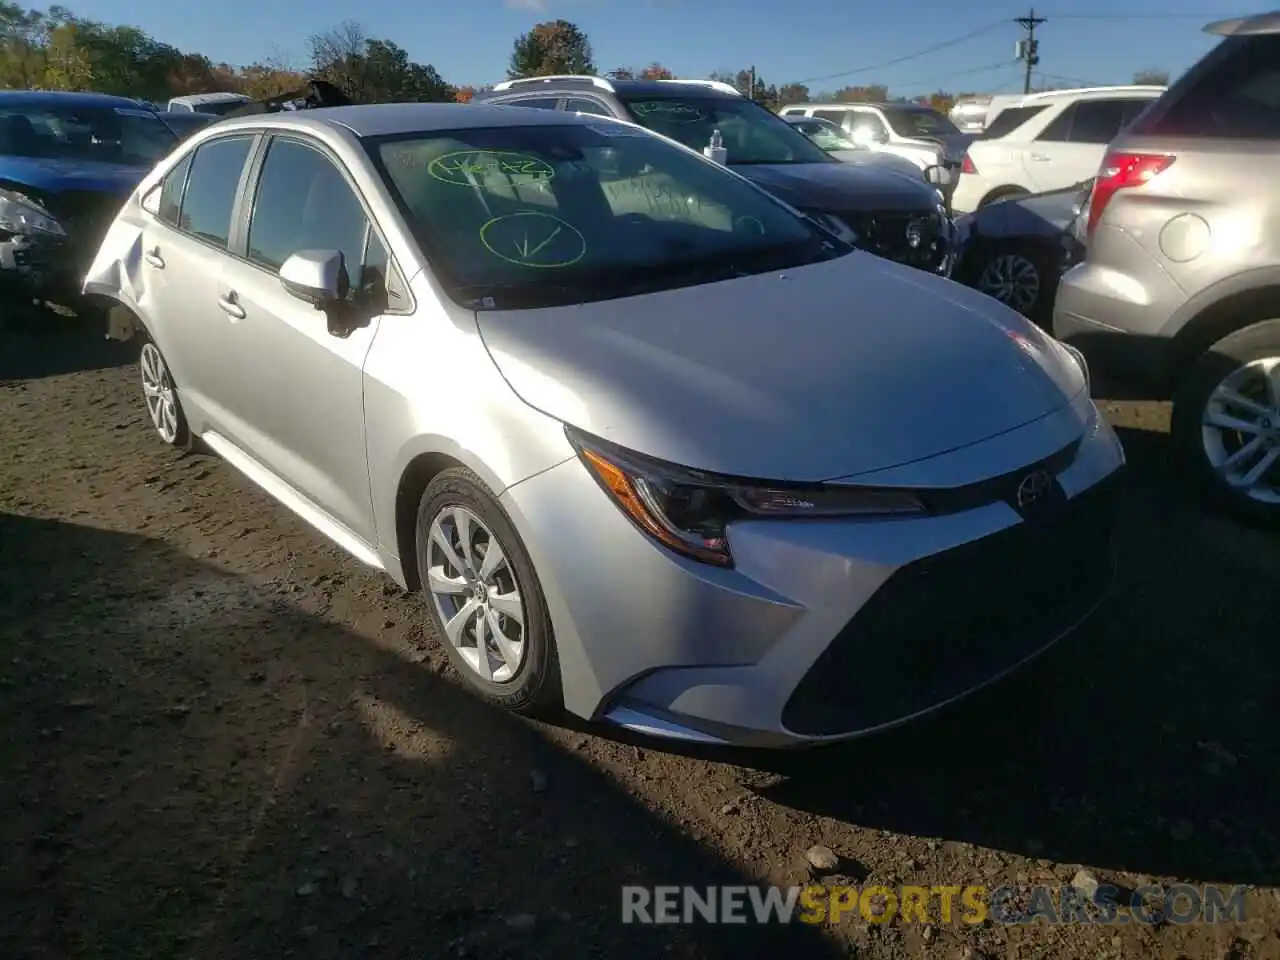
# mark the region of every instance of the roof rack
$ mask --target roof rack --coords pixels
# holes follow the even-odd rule
[[[1118,85],[1083,87],[1064,89],[1045,90],[1024,95],[1024,100],[1034,100],[1038,98],[1049,98],[1057,96],[1091,93],[1151,92],[1161,93],[1168,88],[1163,85],[1126,84],[1128,85]]]
[[[583,81],[611,93],[616,91],[613,85],[607,80],[601,77],[585,75],[549,75],[544,76],[514,79],[500,82],[493,86],[491,90],[498,91],[508,90],[521,85],[532,85],[555,81]]]

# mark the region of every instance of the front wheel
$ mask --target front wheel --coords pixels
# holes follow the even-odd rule
[[[1218,341],[1197,361],[1175,399],[1172,432],[1179,451],[1214,497],[1245,519],[1261,523],[1280,525],[1280,320],[1267,320],[1244,328]]]
[[[506,513],[478,476],[462,467],[443,471],[430,482],[421,499],[416,524],[416,562],[433,623],[449,658],[466,684],[486,702],[514,712],[531,714],[562,706],[558,659],[547,606],[531,558]]]
[[[1019,244],[995,244],[985,251],[973,269],[974,287],[1038,323],[1045,319],[1056,283],[1046,256],[1041,251]]]

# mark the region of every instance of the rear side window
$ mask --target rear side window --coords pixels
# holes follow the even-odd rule
[[[1280,139],[1280,35],[1269,34],[1225,39],[1179,84],[1175,96],[1142,119],[1140,132],[1147,135],[1261,139]]]
[[[557,108],[559,101],[559,97],[537,97],[533,98],[527,98],[509,102],[508,105],[530,108],[549,109],[553,110]]]
[[[1126,104],[1117,100],[1089,100],[1078,102],[1075,106],[1075,112],[1070,132],[1070,141],[1075,143],[1094,144],[1107,144],[1117,136],[1123,124]]]
[[[604,105],[592,100],[581,98],[569,98],[566,102],[565,111],[610,117],[614,116]]]
[[[1034,105],[1036,106],[1010,107],[999,112],[979,136],[980,139],[993,139],[1003,137],[1017,129],[1025,123],[1045,110],[1047,105]]]
[[[208,142],[198,147],[191,162],[189,177],[181,208],[181,229],[205,241],[225,247],[229,237],[231,217],[242,171],[250,149],[251,141],[250,137],[231,137]]]
[[[158,214],[160,220],[172,226],[182,228],[181,209],[183,194],[192,162],[192,155],[188,154],[165,178],[161,191]]]

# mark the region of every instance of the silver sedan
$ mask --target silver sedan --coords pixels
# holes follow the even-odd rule
[[[424,612],[466,684],[492,704],[526,713],[553,708],[666,737],[782,747],[845,738],[899,723],[982,687],[1046,649],[1089,615],[1109,585],[1114,488],[1124,459],[1120,445],[1091,402],[1084,359],[984,295],[857,250],[731,171],[630,124],[513,107],[406,104],[336,108],[224,120],[197,133],[145,179],[117,217],[86,280],[85,292],[114,300],[113,335],[141,339],[141,393],[161,441],[214,451],[352,555],[426,597]]]

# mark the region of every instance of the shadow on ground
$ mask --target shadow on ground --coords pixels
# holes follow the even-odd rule
[[[1214,882],[1274,885],[1280,881],[1280,826],[1273,799],[1280,790],[1280,727],[1276,725],[1280,646],[1273,642],[1276,604],[1280,591],[1280,544],[1275,537],[1206,513],[1171,473],[1165,435],[1122,430],[1133,479],[1119,529],[1116,591],[1087,627],[1032,669],[949,712],[878,738],[788,758],[755,755],[745,762],[786,772],[784,781],[761,792],[775,802],[863,826],[975,844],[1061,863]]]
[[[820,957],[830,948],[808,928],[640,927],[619,924],[622,884],[748,882],[621,791],[617,783],[541,737],[534,726],[493,711],[430,672],[334,624],[300,613],[278,592],[178,554],[157,540],[0,513],[0,713],[7,718],[0,770],[7,800],[0,826],[6,856],[0,889],[0,952],[6,957],[413,957],[777,957],[785,948]]]
[[[9,380],[30,380],[82,371],[110,368],[137,361],[137,343],[122,343],[105,340],[105,332],[98,324],[46,311],[21,314],[6,314],[0,327],[0,383]],[[11,310],[9,305],[0,303],[0,310]]]

